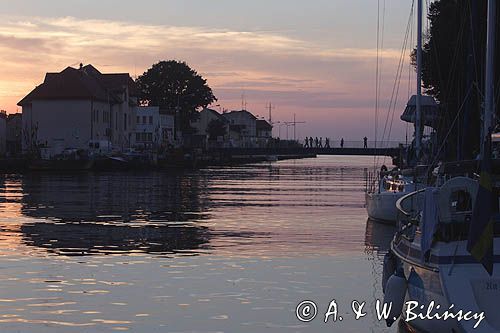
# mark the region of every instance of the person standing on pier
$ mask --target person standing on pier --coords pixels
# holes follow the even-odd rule
[[[340,142],[341,148],[344,148],[344,140],[342,137]]]
[[[315,148],[318,148],[319,146],[319,141],[317,136],[315,139]]]
[[[309,148],[309,138],[307,137],[305,137],[305,141],[304,148]]]
[[[368,138],[365,136],[363,140],[364,140],[364,148],[369,148],[367,146],[367,142]]]
[[[319,139],[319,148],[323,148],[323,142],[322,144],[323,140],[321,136]]]
[[[313,148],[313,138],[312,135],[309,139],[310,145],[309,143],[309,148]]]
[[[331,148],[330,145],[330,140],[327,136],[327,138],[325,138],[325,148]]]

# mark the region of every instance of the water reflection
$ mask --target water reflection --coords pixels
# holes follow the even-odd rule
[[[22,187],[24,195],[22,202],[22,214],[31,217],[49,219],[53,221],[67,222],[118,223],[137,223],[142,225],[146,223],[200,220],[207,217],[205,213],[208,204],[206,196],[206,183],[198,174],[122,174],[118,173],[102,174],[87,173],[83,174],[54,175],[50,174],[32,174],[22,177]]]
[[[209,229],[194,222],[208,218],[206,212],[207,203],[203,195],[206,185],[199,176],[178,174],[139,175],[119,174],[88,174],[53,175],[49,174],[31,174],[22,178],[23,196],[21,210],[22,215],[36,219],[22,225],[20,229],[26,245],[43,248],[51,253],[71,255],[110,254],[140,252],[161,254],[178,253],[201,249],[208,244],[210,237]]]
[[[0,181],[0,292],[0,323],[3,331],[42,332],[102,332],[114,330],[127,330],[135,332],[285,332],[319,332],[331,329],[320,319],[310,325],[303,324],[294,317],[294,308],[302,299],[314,299],[324,308],[333,297],[345,307],[355,298],[369,302],[381,297],[380,276],[382,259],[393,233],[390,227],[367,222],[363,202],[363,170],[371,165],[373,158],[351,158],[321,157],[317,159],[249,165],[176,174],[148,173],[51,175],[43,174],[3,177]],[[349,318],[333,327],[336,332],[358,332],[395,332],[371,317],[363,321]]]
[[[375,254],[379,258],[383,258],[384,255],[389,251],[391,242],[396,231],[397,230],[395,226],[387,225],[389,224],[378,223],[368,218],[366,223],[365,240],[365,249],[366,253],[371,254]]]
[[[210,238],[210,233],[206,227],[194,226],[181,226],[173,225],[136,227],[123,225],[78,224],[72,223],[58,224],[52,223],[36,223],[22,225],[21,230],[26,244],[46,249],[51,253],[66,255],[116,254],[121,254],[139,252],[159,254],[174,254],[193,253],[193,250],[202,250],[205,245],[206,249]]]

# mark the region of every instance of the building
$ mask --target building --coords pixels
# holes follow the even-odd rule
[[[230,129],[229,120],[222,114],[212,109],[206,108],[200,111],[198,119],[192,122],[191,125],[196,130],[196,134],[199,135],[205,136],[205,141],[212,139],[211,141],[215,141],[219,146],[224,144],[228,137]],[[219,135],[215,138],[210,138],[210,129],[211,123],[216,121],[221,123],[220,125],[225,133],[224,135]]]
[[[2,157],[6,155],[6,138],[7,134],[6,125],[7,117],[6,112],[2,110],[1,112],[0,110],[0,157]]]
[[[144,149],[153,148],[166,147],[174,145],[174,115],[169,112],[169,110],[161,109],[158,107],[138,107],[136,110],[136,120],[135,147]]]
[[[160,129],[160,118],[159,107],[140,107],[136,109],[135,146],[143,148],[150,148],[157,147],[159,144],[161,136]]]
[[[255,147],[257,143],[257,131],[256,127],[257,119],[253,114],[245,110],[239,111],[234,111],[223,113],[223,116],[229,121],[230,131],[230,140],[232,145],[236,147]]]
[[[80,65],[79,69],[69,67],[59,73],[47,73],[43,83],[38,86],[17,104],[22,107],[23,137],[23,152],[33,151],[41,147],[46,147],[52,156],[67,148],[77,148],[86,149],[91,140],[109,141],[115,149],[123,149],[132,146],[132,135],[135,135],[135,116],[137,105],[137,94],[134,82],[128,73],[108,74],[103,74],[91,65],[84,66]]]
[[[8,156],[18,156],[22,154],[22,113],[16,113],[7,115],[7,120],[6,125],[7,129],[6,142],[6,150]]]
[[[159,110],[160,118],[160,125],[161,141],[163,145],[170,146],[175,146],[175,135],[174,137],[175,129],[175,113],[173,110],[161,109]]]
[[[272,128],[273,128],[271,124],[265,120],[260,119],[256,121],[257,142],[260,147],[266,147],[271,139],[272,139]]]

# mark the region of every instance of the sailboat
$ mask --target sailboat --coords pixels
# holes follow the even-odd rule
[[[382,166],[380,172],[377,173],[373,179],[367,180],[367,187],[365,191],[365,206],[370,219],[383,223],[396,224],[398,219],[399,213],[396,207],[396,202],[404,196],[425,187],[424,183],[419,178],[414,169],[403,171],[396,169],[389,172],[386,166]],[[412,147],[412,156],[406,158],[406,166],[414,166],[421,161],[423,127],[431,125],[434,121],[438,107],[435,101],[431,96],[422,96],[421,81],[421,53],[417,55],[417,91],[416,95],[411,97],[400,119],[414,124],[414,134],[415,138]],[[419,31],[417,44],[417,48],[421,51],[422,33],[421,19],[418,27]]]
[[[393,305],[388,321],[390,326],[399,315],[410,328],[426,332],[500,332],[500,321],[498,302],[500,298],[500,172],[500,160],[492,158],[491,145],[493,138],[493,111],[494,107],[493,70],[495,31],[495,0],[488,0],[485,102],[480,160],[461,161],[459,168],[454,167],[457,163],[444,163],[436,175],[438,185],[406,195],[397,201],[397,207],[402,216],[398,230],[391,244],[391,250],[384,263],[384,277],[385,301]],[[410,318],[406,316],[410,311],[424,315]],[[449,317],[443,317],[447,312]]]
[[[365,204],[369,218],[378,222],[389,224],[396,224],[398,217],[398,211],[396,207],[397,200],[406,195],[413,192],[418,188],[412,177],[402,175],[400,172],[389,172],[382,167],[376,184],[365,192]]]

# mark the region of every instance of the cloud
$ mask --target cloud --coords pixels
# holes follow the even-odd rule
[[[185,60],[208,80],[223,107],[235,108],[241,105],[241,95],[243,90],[252,105],[262,105],[269,101],[278,101],[282,108],[300,112],[300,108],[308,108],[308,116],[317,110],[317,114],[327,118],[329,109],[332,117],[350,117],[349,113],[341,110],[357,109],[367,117],[371,116],[370,107],[373,103],[376,49],[349,48],[333,49],[312,41],[293,38],[281,33],[261,31],[235,31],[205,27],[170,26],[99,20],[79,19],[72,17],[0,17],[0,61],[2,65],[2,76],[0,80],[0,107],[14,112],[16,102],[42,81],[45,73],[51,71],[59,71],[70,65],[74,66],[81,62],[93,64],[104,72],[119,71],[139,75],[155,62],[165,59]],[[389,49],[379,54],[386,69],[395,68],[400,55],[400,51]],[[383,73],[383,92],[389,96],[394,74],[387,70]],[[356,117],[351,117],[355,122],[360,120]]]

